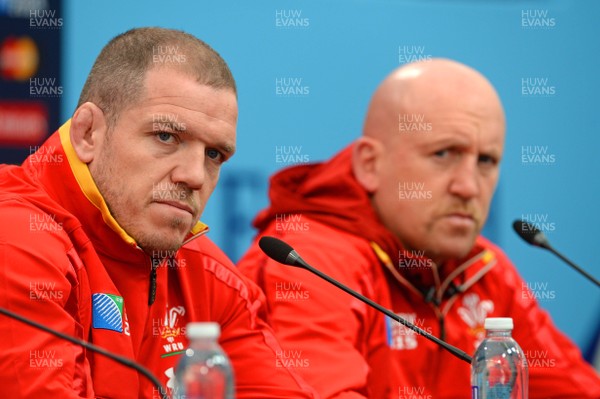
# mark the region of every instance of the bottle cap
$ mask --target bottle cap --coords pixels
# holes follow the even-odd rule
[[[218,338],[220,335],[220,325],[215,322],[193,322],[187,324],[186,329],[186,335],[189,339],[212,338]]]
[[[506,317],[500,317],[496,318],[486,318],[484,324],[484,328],[487,330],[513,330],[513,319]]]

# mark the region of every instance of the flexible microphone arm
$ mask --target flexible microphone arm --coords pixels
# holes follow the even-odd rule
[[[595,278],[552,247],[542,231],[532,224],[521,220],[515,220],[513,223],[513,227],[515,231],[523,240],[532,245],[546,249],[554,254],[597,286],[600,287],[600,282]]]
[[[35,321],[20,315],[4,308],[0,307],[0,313],[53,335],[90,350],[94,352],[99,353],[121,364],[134,369],[147,378],[159,389],[160,394],[163,399],[168,399],[165,389],[160,382],[149,370],[126,357],[115,354],[103,348],[90,343],[84,340],[70,336],[61,332],[48,327]]]
[[[318,270],[306,263],[291,246],[279,239],[272,237],[264,236],[259,241],[259,246],[264,253],[272,259],[282,264],[292,266],[304,268],[372,307],[383,313],[394,320],[440,346],[458,358],[470,364],[472,360],[470,356],[463,351],[445,342],[414,325],[393,312],[341,283]]]

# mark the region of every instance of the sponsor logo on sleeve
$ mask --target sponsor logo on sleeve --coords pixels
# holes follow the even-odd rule
[[[116,295],[101,293],[96,293],[92,295],[93,317],[93,328],[100,329],[105,329],[123,333],[123,298]]]

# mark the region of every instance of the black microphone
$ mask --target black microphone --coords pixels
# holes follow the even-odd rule
[[[600,288],[600,282],[584,270],[571,261],[552,247],[542,231],[541,231],[533,224],[520,220],[515,220],[513,223],[513,228],[520,237],[531,245],[537,246],[548,250],[557,256],[566,263],[595,284]]]
[[[150,380],[158,389],[160,394],[163,399],[168,399],[165,389],[160,382],[149,370],[126,357],[115,354],[105,349],[78,338],[73,337],[69,335],[53,329],[2,307],[0,307],[0,313],[41,330],[53,335],[90,350],[94,352],[99,353],[119,363],[135,370]]]
[[[396,321],[442,347],[460,359],[470,364],[472,360],[470,356],[461,350],[445,342],[412,324],[388,309],[346,286],[336,280],[307,264],[291,246],[279,239],[267,236],[263,236],[259,241],[259,246],[264,253],[274,260],[285,265],[300,267],[306,269],[358,299],[376,309]]]

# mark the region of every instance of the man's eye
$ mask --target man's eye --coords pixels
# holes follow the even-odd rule
[[[170,133],[166,132],[158,132],[157,135],[158,139],[162,142],[169,142],[173,140],[174,139],[174,135]]]
[[[214,149],[207,149],[206,151],[206,155],[211,159],[221,162],[223,161],[223,157],[222,153]]]
[[[434,153],[435,156],[440,158],[444,158],[448,156],[449,154],[449,150],[445,149],[443,150],[441,150]]]
[[[488,165],[493,165],[497,164],[497,160],[493,157],[488,155],[480,155],[478,160],[479,162],[480,163]]]

